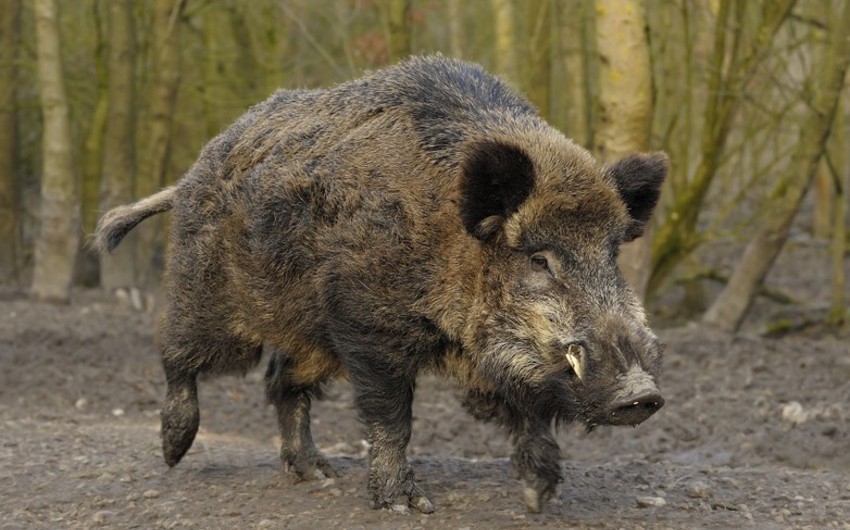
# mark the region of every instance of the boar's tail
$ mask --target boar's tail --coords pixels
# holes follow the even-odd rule
[[[116,248],[128,232],[142,221],[149,217],[172,209],[176,187],[172,186],[130,205],[116,207],[102,216],[98,223],[95,234],[95,245],[102,252],[106,251],[111,252]]]

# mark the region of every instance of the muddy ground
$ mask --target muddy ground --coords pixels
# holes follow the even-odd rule
[[[733,337],[683,322],[668,307],[658,332],[668,344],[662,388],[667,404],[658,414],[637,428],[600,429],[589,434],[575,427],[560,432],[566,479],[558,499],[539,515],[526,514],[519,485],[510,473],[508,440],[497,428],[476,422],[461,410],[454,385],[427,375],[419,381],[410,454],[422,486],[430,493],[438,511],[430,516],[370,510],[365,493],[365,445],[347,384],[332,385],[325,400],[314,405],[314,437],[343,476],[335,479],[296,483],[280,471],[274,417],[262,394],[262,365],[245,377],[205,381],[201,386],[202,427],[193,447],[177,468],[167,469],[160,456],[157,412],[165,385],[154,345],[154,317],[131,310],[94,291],[77,291],[70,306],[35,305],[19,291],[0,292],[0,528],[436,528],[850,528],[850,341],[847,333],[803,325],[822,314],[829,295],[826,250],[820,245],[794,242],[769,280],[798,301],[784,306],[763,298],[742,332]],[[782,337],[767,337],[763,332],[781,320],[791,327]]]

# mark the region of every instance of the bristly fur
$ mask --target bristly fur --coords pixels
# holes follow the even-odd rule
[[[433,510],[405,456],[412,429],[412,404],[417,374],[430,369],[454,377],[470,395],[467,406],[478,417],[506,426],[516,446],[512,459],[524,483],[527,507],[536,512],[561,482],[560,451],[552,433],[552,424],[606,417],[625,360],[655,376],[657,352],[641,306],[620,275],[614,257],[623,233],[636,236],[651,213],[667,166],[663,155],[634,156],[604,169],[592,156],[546,123],[526,100],[479,66],[438,56],[413,58],[326,90],[281,90],[255,106],[204,147],[197,161],[176,185],[139,202],[108,212],[97,227],[98,248],[112,251],[130,229],[149,216],[172,210],[166,297],[158,338],[168,387],[161,413],[163,451],[167,464],[176,465],[193,443],[200,420],[196,386],[199,376],[245,372],[256,364],[263,348],[271,352],[266,379],[266,395],[277,411],[283,467],[305,478],[334,473],[311,439],[310,405],[326,382],[347,376],[370,441],[368,494],[375,507],[412,506],[424,512]],[[581,379],[569,371],[564,348],[577,340],[589,351]]]

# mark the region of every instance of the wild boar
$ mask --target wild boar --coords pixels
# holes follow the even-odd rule
[[[551,430],[554,423],[579,421],[587,425],[637,425],[664,405],[656,383],[663,347],[649,327],[641,304],[622,278],[616,263],[619,245],[640,236],[657,202],[668,164],[664,154],[637,154],[605,167],[539,117],[534,108],[503,82],[474,65],[433,55],[412,59],[326,90],[281,90],[250,110],[203,149],[198,160],[175,185],[136,203],[109,211],[100,221],[96,240],[103,251],[111,251],[134,226],[151,215],[173,209],[164,312],[159,341],[168,387],[161,413],[164,458],[169,467],[177,464],[192,444],[200,422],[196,386],[198,375],[243,372],[258,364],[264,344],[273,351],[266,375],[267,397],[276,407],[282,442],[280,455],[284,469],[304,477],[335,472],[311,440],[309,406],[323,383],[345,376],[352,382],[358,409],[371,441],[368,486],[373,506],[433,512],[433,504],[416,482],[406,456],[416,375],[430,369],[454,378],[469,394],[464,403],[476,417],[505,425],[514,440],[513,463],[524,484],[524,499],[530,511],[539,511],[561,481],[560,452]]]

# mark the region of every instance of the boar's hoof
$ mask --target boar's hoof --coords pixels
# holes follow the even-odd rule
[[[411,469],[406,474],[402,475],[402,480],[377,481],[375,476],[370,477],[369,488],[372,494],[372,500],[371,505],[373,509],[387,508],[397,513],[408,514],[411,507],[424,514],[434,513],[434,505],[423,491],[413,480],[413,473]]]
[[[537,480],[534,484],[524,481],[523,497],[527,508],[530,513],[540,513],[546,502],[552,498],[558,496],[559,482],[545,482]]]
[[[407,497],[407,502],[398,502],[386,506],[394,512],[402,514],[409,514],[411,507],[424,514],[430,514],[434,512],[434,506],[421,489],[414,484],[411,492]],[[373,502],[373,508],[379,508],[384,507],[377,502]]]
[[[321,479],[339,477],[338,473],[332,467],[327,460],[318,450],[314,447],[308,450],[305,450],[294,453],[284,450],[281,451],[281,459],[285,473],[294,472],[299,480]]]
[[[163,454],[165,461],[169,467],[175,466],[185,454],[191,446],[198,430],[200,418],[196,389],[194,383],[176,388],[170,385],[161,413]]]

